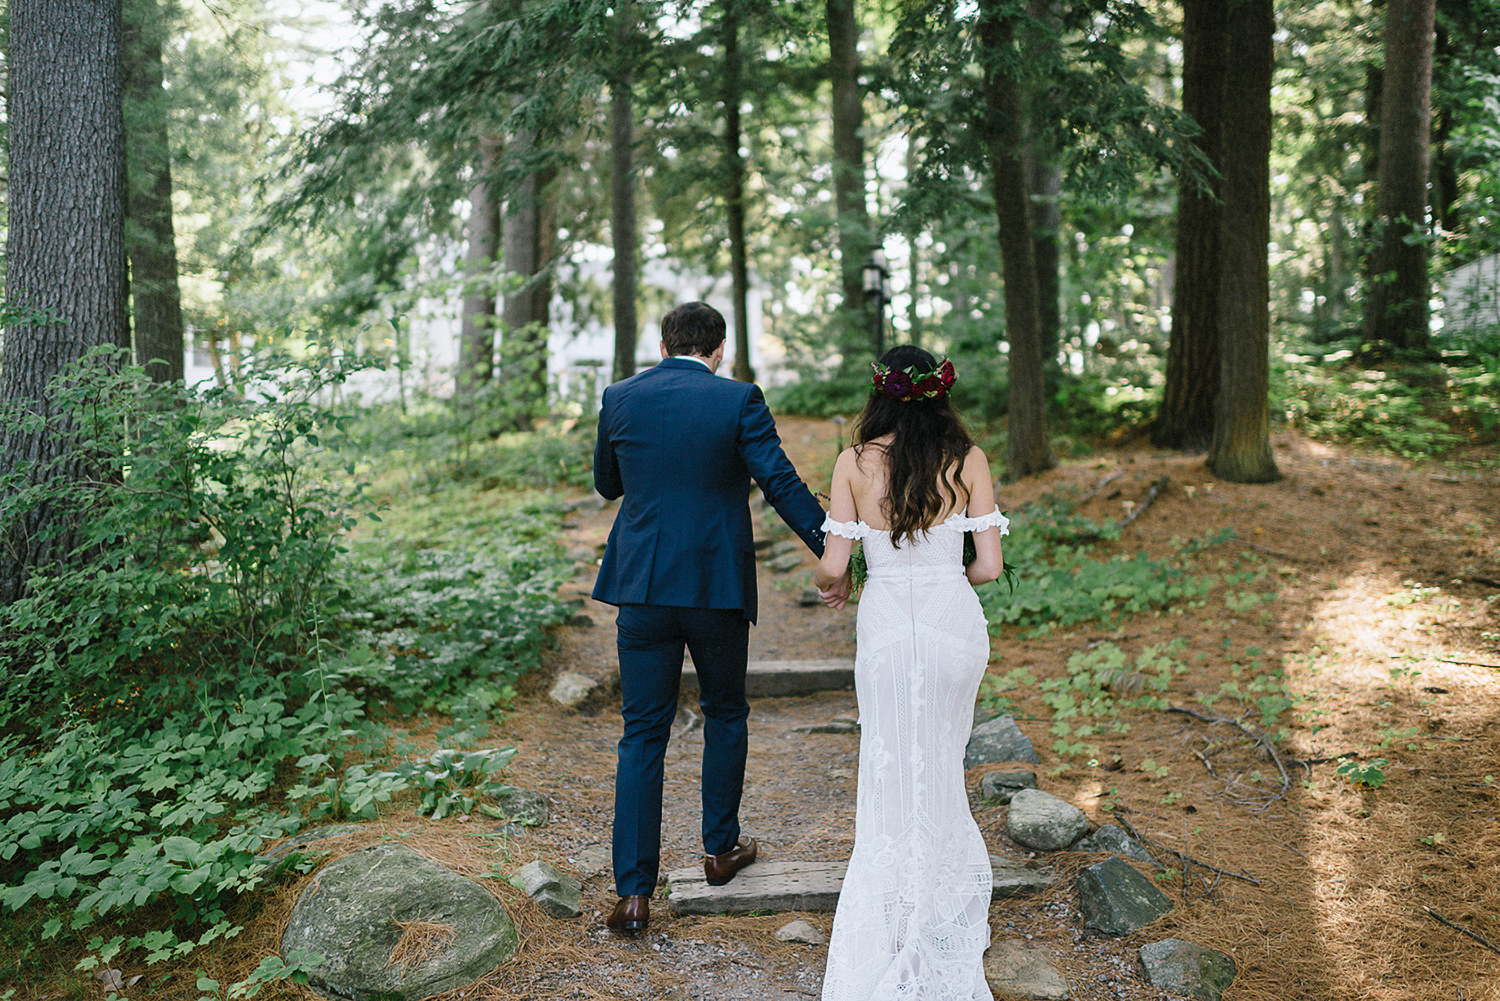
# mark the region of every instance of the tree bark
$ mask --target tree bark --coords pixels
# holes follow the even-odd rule
[[[1373,256],[1365,319],[1365,337],[1406,349],[1425,349],[1429,342],[1428,310],[1429,288],[1426,214],[1431,116],[1431,84],[1436,0],[1387,0],[1384,42],[1385,58],[1380,104],[1380,148],[1378,164],[1376,219],[1378,245]]]
[[[723,22],[725,61],[724,105],[725,109],[724,151],[725,159],[727,216],[731,250],[732,299],[735,337],[733,372],[734,379],[747,382],[755,380],[751,364],[748,322],[748,269],[744,196],[747,166],[740,152],[742,137],[740,105],[743,99],[743,63],[739,38],[740,16],[733,0],[728,0]]]
[[[550,188],[556,169],[548,167],[528,173],[508,197],[503,223],[503,250],[506,269],[513,279],[520,278],[523,283],[505,294],[503,307],[502,372],[506,401],[513,409],[512,426],[527,430],[546,401],[547,383],[547,346],[551,291],[550,262],[554,252],[556,226]],[[534,138],[527,136],[516,139],[517,152],[523,154],[533,144]]]
[[[469,192],[470,212],[467,227],[467,246],[465,254],[465,279],[471,283],[463,298],[458,368],[455,381],[457,400],[462,404],[470,400],[477,389],[493,380],[496,322],[496,292],[490,272],[496,262],[500,230],[500,211],[490,174],[497,166],[503,146],[499,139],[481,137],[478,142],[478,160],[475,180]]]
[[[1176,276],[1173,288],[1172,318],[1163,400],[1151,437],[1157,446],[1197,452],[1206,449],[1212,442],[1221,363],[1218,328],[1220,276],[1220,182],[1216,177],[1206,190],[1190,174],[1180,178],[1176,244]],[[1184,0],[1183,52],[1183,108],[1203,130],[1194,141],[1215,172],[1223,170],[1225,78],[1229,41],[1227,4],[1222,0]]]
[[[825,7],[830,53],[829,68],[833,138],[833,182],[837,220],[841,287],[843,298],[844,342],[852,346],[860,343],[870,332],[875,321],[873,310],[879,308],[864,295],[863,264],[871,258],[872,244],[869,219],[866,206],[863,125],[863,97],[859,82],[858,24],[853,0],[827,0]],[[878,356],[882,345],[878,335],[871,346]]]
[[[611,137],[611,232],[613,247],[613,273],[614,355],[612,381],[619,381],[636,373],[635,357],[639,327],[637,307],[638,289],[638,240],[635,199],[633,79],[628,60],[622,57],[622,65],[618,76],[611,83],[610,127]],[[629,52],[635,24],[635,9],[630,0],[624,0],[616,9],[617,54]]]
[[[1012,482],[1057,465],[1047,437],[1040,336],[1040,310],[1023,139],[1023,97],[1021,83],[1007,71],[1014,61],[1015,22],[1000,0],[982,0],[978,33],[986,54],[984,92],[989,115],[987,144],[993,195],[998,222],[1005,296],[1006,338],[1009,343],[1009,379],[1008,445],[1005,478]]]
[[[56,322],[14,321],[5,330],[3,363],[0,367],[0,405],[39,416],[36,422],[0,421],[0,481],[16,473],[30,481],[82,479],[88,457],[70,441],[71,424],[48,385],[66,366],[99,345],[128,349],[129,333],[125,298],[124,207],[125,162],[121,81],[121,8],[119,0],[11,0],[7,66],[9,150],[6,304],[12,312],[49,310]],[[54,502],[33,505],[14,522],[0,527],[0,603],[23,597],[32,571],[76,558],[68,510]]]
[[[129,266],[129,290],[133,307],[135,359],[156,383],[181,383],[184,378],[184,334],[172,204],[172,177],[168,128],[169,108],[163,84],[163,51],[165,16],[156,0],[137,0],[123,28],[124,96],[131,125],[127,133],[126,241]]]
[[[1269,323],[1270,159],[1272,131],[1271,90],[1274,67],[1274,0],[1241,0],[1230,14],[1228,28],[1234,43],[1227,51],[1225,79],[1223,196],[1219,314],[1221,377],[1208,468],[1219,478],[1235,483],[1264,483],[1281,479],[1269,445],[1268,395],[1269,377]]]
[[[1040,333],[1039,337],[1046,397],[1050,398],[1061,371],[1059,357],[1061,334],[1060,286],[1061,174],[1053,145],[1044,139],[1043,122],[1049,126],[1061,116],[1060,97],[1050,82],[1042,82],[1031,87],[1029,116],[1032,124],[1026,159],[1033,231],[1033,251],[1037,272]],[[1028,15],[1054,32],[1060,25],[1058,0],[1028,0]],[[1039,28],[1032,30],[1031,48],[1046,48],[1049,59],[1056,57],[1056,39]]]

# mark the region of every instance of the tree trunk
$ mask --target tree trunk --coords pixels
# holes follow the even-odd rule
[[[1180,178],[1176,244],[1176,276],[1173,288],[1172,318],[1163,401],[1151,438],[1157,446],[1197,452],[1208,448],[1213,438],[1216,399],[1220,388],[1219,290],[1220,286],[1220,182],[1215,178],[1206,190],[1189,174]],[[1229,41],[1227,4],[1222,0],[1184,0],[1183,55],[1183,109],[1203,128],[1195,143],[1215,172],[1223,169],[1225,78]]]
[[[723,22],[725,53],[724,107],[725,111],[724,152],[725,156],[727,217],[731,251],[732,298],[735,334],[733,377],[746,383],[755,380],[751,364],[748,322],[748,271],[744,197],[746,166],[740,151],[742,140],[740,104],[743,99],[743,62],[739,42],[740,17],[734,0],[729,0]]]
[[[50,310],[55,322],[28,322],[24,316],[7,325],[0,376],[0,405],[19,408],[42,419],[35,422],[0,421],[0,480],[17,473],[32,479],[80,480],[86,472],[86,456],[71,443],[69,420],[48,385],[66,366],[97,346],[128,348],[124,240],[124,148],[121,81],[121,8],[119,0],[12,0],[9,6],[8,97],[9,158],[6,305],[11,312]],[[56,503],[39,503],[0,530],[0,603],[23,597],[31,571],[70,560],[76,547],[67,509]]]
[[[1281,479],[1269,446],[1268,407],[1269,365],[1269,322],[1270,160],[1272,130],[1271,89],[1274,66],[1274,0],[1241,0],[1229,16],[1229,32],[1235,43],[1227,50],[1225,81],[1222,234],[1218,328],[1221,342],[1221,379],[1208,467],[1219,478],[1235,483],[1264,483]]]
[[[865,296],[863,266],[871,256],[872,242],[865,193],[864,146],[861,133],[863,121],[863,99],[859,81],[858,24],[853,0],[826,0],[826,16],[830,53],[829,68],[833,138],[833,181],[837,219],[845,342],[851,346],[862,343],[875,324],[874,310],[881,308]],[[877,335],[872,346],[878,356],[881,349],[881,340]]]
[[[614,358],[612,380],[617,382],[636,373],[635,357],[639,326],[637,309],[638,287],[637,243],[638,239],[635,200],[633,80],[628,61],[623,60],[620,75],[611,82],[610,128],[611,134],[611,190],[613,261]],[[625,0],[617,7],[616,38],[618,51],[628,51],[635,24],[635,10],[630,0]]]
[[[1006,338],[1009,343],[1009,380],[1008,444],[1005,479],[1014,481],[1057,465],[1047,438],[1040,336],[1040,311],[1022,130],[1022,90],[1020,82],[1009,74],[1017,55],[1011,51],[1016,26],[1001,0],[982,0],[978,35],[986,53],[984,93],[989,114],[988,156],[999,231],[1005,299]]]
[[[1404,349],[1425,349],[1429,343],[1428,306],[1429,294],[1426,211],[1435,7],[1437,0],[1387,0],[1384,43],[1385,59],[1380,105],[1380,150],[1378,164],[1376,219],[1378,245],[1373,256],[1365,319],[1365,337]]]
[[[1061,371],[1059,358],[1061,333],[1060,289],[1061,174],[1052,144],[1042,139],[1042,124],[1052,125],[1061,115],[1060,99],[1055,87],[1045,82],[1032,85],[1029,114],[1032,125],[1026,160],[1031,206],[1034,257],[1037,270],[1040,333],[1039,337],[1046,397],[1050,398]],[[1028,0],[1028,16],[1056,31],[1060,23],[1058,0]],[[1056,42],[1051,35],[1036,28],[1028,47],[1046,47],[1050,59],[1055,57]]]
[[[462,405],[470,401],[475,390],[493,380],[496,322],[496,292],[491,274],[496,260],[500,230],[500,212],[490,175],[497,166],[503,146],[498,139],[480,137],[478,144],[479,154],[475,180],[469,192],[470,212],[467,227],[467,247],[465,255],[465,278],[470,284],[463,297],[458,367],[455,384],[457,402]]]
[[[556,168],[546,168],[528,173],[509,196],[503,223],[503,249],[506,268],[513,280],[520,278],[523,283],[505,294],[503,310],[502,371],[506,402],[513,410],[511,424],[520,430],[530,428],[535,417],[545,405],[547,385],[547,346],[551,285],[549,266],[555,243],[555,217],[549,189]],[[518,138],[515,144],[521,154],[534,142],[530,136]]]
[[[168,101],[163,85],[163,49],[165,17],[156,0],[137,0],[123,28],[124,94],[131,126],[127,133],[126,237],[129,266],[129,288],[134,314],[135,359],[156,383],[181,383],[184,378],[184,333],[172,207],[172,180],[168,126]]]

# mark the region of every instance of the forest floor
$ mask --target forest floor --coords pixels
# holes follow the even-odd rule
[[[1164,475],[1169,485],[1120,536],[1094,553],[1172,557],[1176,541],[1233,528],[1238,536],[1188,558],[1194,574],[1257,573],[1256,581],[1215,588],[1201,608],[1141,614],[1109,628],[993,629],[991,675],[1026,669],[1038,680],[1006,693],[1041,760],[1038,784],[1104,824],[1122,817],[1155,845],[1191,858],[1157,878],[1177,907],[1143,934],[1115,940],[1084,932],[1068,879],[1040,897],[994,903],[991,934],[1050,946],[1076,1000],[1167,997],[1143,983],[1133,954],[1144,942],[1176,937],[1231,954],[1239,969],[1227,1001],[1500,1001],[1500,473],[1493,450],[1446,463],[1410,463],[1281,433],[1272,440],[1281,481],[1252,487],[1217,482],[1197,458],[1126,443],[1000,490],[1003,509],[1062,492],[1091,496],[1080,512],[1097,520],[1123,518]],[[585,877],[585,916],[572,921],[548,919],[516,893],[508,895],[523,945],[512,963],[452,997],[788,1001],[817,996],[826,947],[778,943],[772,932],[797,916],[828,933],[831,914],[674,917],[659,898],[648,934],[623,939],[602,926],[615,897],[607,864],[618,692],[570,711],[547,699],[552,672],[532,677],[492,738],[520,748],[505,778],[550,798],[552,821],[500,847],[505,872],[538,857]],[[742,821],[769,859],[844,859],[852,844],[858,737],[793,731],[856,710],[853,691],[752,701],[750,760]],[[1069,657],[1103,650],[1117,646],[1127,668],[1152,646],[1179,665],[1164,698],[1193,714],[1121,705],[1113,727],[1078,739],[1040,685],[1067,676]],[[854,614],[798,604],[813,559],[797,571],[761,574],[761,621],[751,634],[751,659],[853,658]],[[497,845],[480,816],[433,822],[397,812],[348,846],[399,834],[462,871],[491,871]],[[699,730],[681,726],[669,750],[663,870],[697,864]],[[551,667],[602,676],[614,669],[613,608],[587,601],[590,624],[565,627]],[[841,429],[828,420],[781,418],[786,449],[808,481],[824,491]],[[1004,807],[984,807],[977,793],[986,765],[968,773],[976,817],[993,853],[1027,858],[1006,835]],[[581,552],[604,542],[616,505],[571,517],[563,544]],[[290,886],[240,939],[244,950],[274,948],[278,924],[299,888]],[[1274,756],[1222,718],[1276,733]],[[1063,853],[1046,860],[1066,874],[1095,859]],[[593,581],[588,561],[563,595],[586,596]]]

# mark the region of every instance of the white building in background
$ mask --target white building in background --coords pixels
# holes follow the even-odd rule
[[[1492,254],[1467,264],[1448,273],[1442,280],[1443,314],[1443,328],[1450,331],[1475,331],[1487,328],[1500,329],[1500,255]]]
[[[456,290],[444,298],[422,298],[407,314],[376,325],[369,333],[378,341],[383,339],[392,350],[404,333],[410,363],[403,372],[367,370],[354,374],[343,390],[367,402],[391,402],[401,393],[446,398],[452,394],[461,330],[461,298]],[[551,332],[548,345],[549,379],[563,397],[594,407],[611,376],[614,356],[614,327],[596,315],[580,315],[573,301],[555,294],[551,307]],[[728,343],[720,374],[726,376],[734,369],[735,340],[731,281],[727,275],[717,279],[677,270],[664,260],[645,260],[640,270],[641,299],[663,305],[640,309],[636,351],[637,371],[652,366],[660,359],[658,344],[661,316],[677,304],[702,299],[717,308],[727,319]],[[752,279],[747,304],[751,365],[761,385],[783,383],[787,378],[785,345],[764,330],[765,290]],[[571,288],[593,288],[595,301],[609,302],[610,262],[587,259],[565,264],[562,279]],[[211,356],[204,346],[195,343],[188,347],[186,378],[189,385],[216,379]]]

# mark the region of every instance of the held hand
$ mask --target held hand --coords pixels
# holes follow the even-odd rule
[[[852,593],[852,581],[850,573],[846,570],[844,574],[826,588],[819,588],[819,595],[827,606],[836,610],[841,610],[847,603]]]

